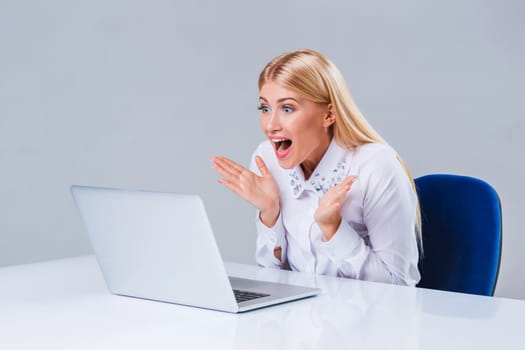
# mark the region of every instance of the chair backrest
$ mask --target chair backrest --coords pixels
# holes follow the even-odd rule
[[[487,183],[479,179],[465,176],[445,174],[433,174],[416,178],[415,182],[421,208],[423,247],[424,253],[419,265],[422,278],[418,285],[420,287],[450,291],[492,296],[497,282],[501,255],[502,235],[501,204],[496,191]]]

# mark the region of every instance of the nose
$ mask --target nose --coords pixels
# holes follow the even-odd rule
[[[268,113],[262,117],[263,128],[268,132],[271,133],[282,130],[281,129],[281,127],[278,113],[277,113],[273,111],[270,113]]]

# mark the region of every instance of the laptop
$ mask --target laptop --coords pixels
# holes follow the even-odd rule
[[[202,200],[198,195],[80,186],[73,185],[71,191],[89,236],[108,289],[114,294],[236,313],[317,295],[321,290],[313,288],[237,278],[227,276]]]

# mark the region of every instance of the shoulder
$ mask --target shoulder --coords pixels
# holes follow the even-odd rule
[[[373,168],[369,170],[391,170],[392,167],[396,168],[401,166],[399,162],[397,152],[390,146],[386,144],[376,143],[369,143],[356,147],[352,153],[353,158],[352,162],[360,168]]]
[[[368,143],[359,146],[355,148],[353,152],[355,157],[361,159],[367,159],[375,157],[388,156],[396,156],[396,152],[390,145],[379,143]]]
[[[381,192],[390,188],[402,188],[411,189],[410,181],[403,167],[396,151],[390,146],[386,144],[374,143],[362,145],[356,148],[353,153],[352,167],[354,172],[358,175],[360,181],[364,186],[366,191]]]

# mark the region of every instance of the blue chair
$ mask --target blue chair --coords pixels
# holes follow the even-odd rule
[[[415,182],[421,209],[422,221],[423,255],[418,265],[422,276],[419,287],[482,295],[493,296],[498,276],[501,256],[502,234],[501,204],[497,193],[487,182],[471,177],[446,174],[433,174],[416,178]]]

